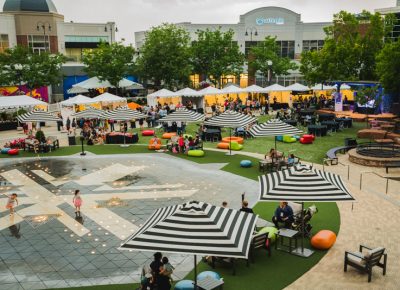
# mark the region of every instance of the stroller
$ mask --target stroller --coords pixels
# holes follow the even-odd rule
[[[315,205],[313,205],[304,210],[304,215],[302,220],[301,212],[297,214],[294,218],[294,222],[292,224],[292,229],[297,231],[301,234],[303,232],[302,228],[304,223],[304,236],[310,238],[311,236],[312,226],[310,223],[310,221],[314,214],[318,212],[318,210]]]

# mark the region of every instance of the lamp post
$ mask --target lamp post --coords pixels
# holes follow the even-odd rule
[[[82,136],[80,136],[81,146],[81,151],[80,156],[85,156],[86,154],[84,150],[84,142],[85,138]]]
[[[268,86],[272,85],[271,84],[271,68],[273,64],[274,63],[270,60],[267,61],[268,69]]]
[[[254,35],[254,36],[258,36],[258,32],[256,28],[254,27],[249,27],[251,28],[246,28],[245,35],[246,36],[248,36],[250,33],[250,40],[252,43],[253,39],[253,33]]]
[[[37,21],[37,27],[36,25],[37,31],[43,31],[44,39],[45,51],[47,51],[46,35],[46,31],[49,32],[50,32],[52,28],[50,24],[47,22],[43,22],[39,21],[38,23]],[[48,47],[49,53],[50,51],[50,41],[49,39]]]
[[[117,29],[116,25],[114,29],[114,23],[107,23],[105,27],[104,28],[104,32],[108,32],[109,29],[110,33],[110,44],[114,43],[113,42],[113,32],[117,33],[118,31],[118,27]]]

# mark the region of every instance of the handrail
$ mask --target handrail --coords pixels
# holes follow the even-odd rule
[[[385,191],[386,195],[388,193],[389,179],[392,179],[389,177],[383,176],[375,172],[371,171],[366,171],[368,172],[361,172],[360,175],[360,189],[361,191],[362,187],[363,174],[367,174],[371,173],[377,175],[378,177],[385,178],[386,180],[386,193]]]
[[[343,166],[347,166],[347,177],[349,181],[350,173],[350,165],[345,164],[341,162],[339,162],[337,163]],[[330,161],[333,159],[329,158],[324,158],[322,164],[324,173],[325,171],[325,163],[326,161]]]

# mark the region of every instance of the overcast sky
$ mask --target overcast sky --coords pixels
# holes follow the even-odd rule
[[[126,43],[134,43],[134,32],[148,29],[164,22],[223,23],[238,23],[240,15],[256,8],[268,6],[277,6],[287,8],[301,14],[302,21],[309,22],[331,21],[333,14],[341,10],[357,13],[364,9],[372,11],[377,8],[382,8],[395,6],[396,0],[263,0],[145,0],[53,0],[59,13],[65,15],[65,21],[84,22],[103,22],[112,21],[116,22],[118,28],[117,39],[126,39]],[[5,0],[0,0],[0,7],[2,7]]]

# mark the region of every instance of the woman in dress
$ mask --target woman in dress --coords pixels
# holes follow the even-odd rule
[[[80,211],[80,210],[82,203],[82,199],[80,194],[80,190],[75,190],[75,195],[74,193],[73,201],[72,201],[75,207],[75,212],[76,216],[81,216]]]

